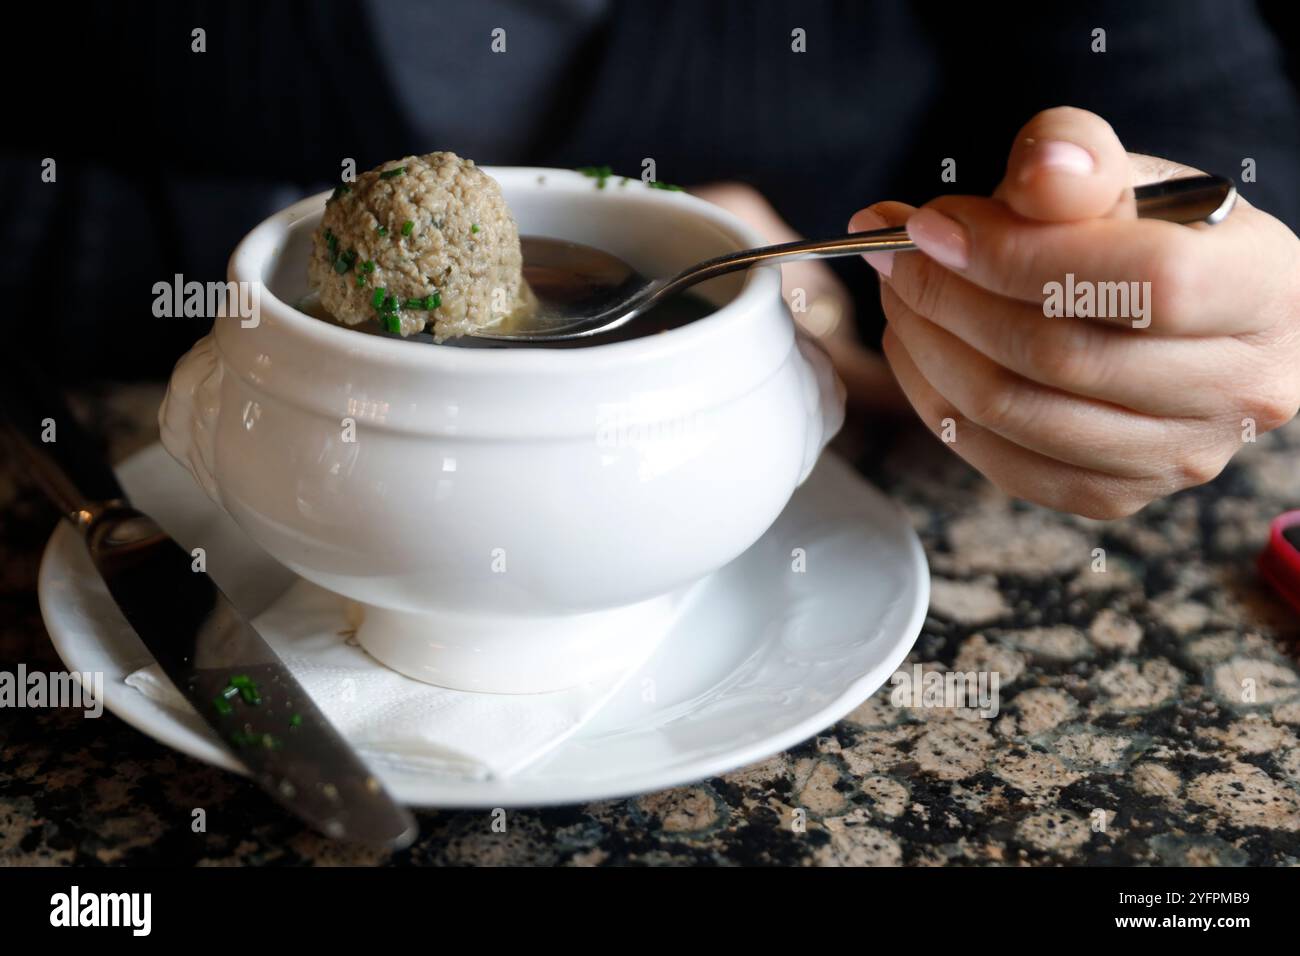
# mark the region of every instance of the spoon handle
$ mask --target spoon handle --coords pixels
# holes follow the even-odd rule
[[[666,295],[708,279],[772,260],[794,260],[837,257],[874,252],[906,251],[915,249],[904,228],[895,227],[871,231],[852,233],[827,239],[803,240],[756,248],[713,258],[691,267],[666,282],[659,295]],[[1211,174],[1170,180],[1139,186],[1134,191],[1137,217],[1187,224],[1202,222],[1211,225],[1221,222],[1234,206],[1237,195],[1235,184],[1228,178]]]

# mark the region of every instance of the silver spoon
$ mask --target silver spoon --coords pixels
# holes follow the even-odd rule
[[[865,253],[915,250],[904,228],[890,228],[817,240],[804,240],[740,251],[705,260],[667,278],[645,279],[615,255],[585,245],[543,237],[521,237],[525,276],[539,304],[533,315],[442,343],[461,346],[524,345],[587,339],[620,328],[669,297],[703,281],[768,261],[839,257]],[[1217,224],[1229,213],[1237,198],[1235,184],[1226,177],[1203,175],[1149,184],[1134,189],[1137,217],[1188,224],[1195,223]],[[424,332],[414,338],[433,339]]]

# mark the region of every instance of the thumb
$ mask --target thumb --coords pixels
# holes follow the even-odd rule
[[[1058,107],[1038,113],[1019,132],[1011,150],[1004,179],[993,195],[1026,218],[1047,221],[1066,221],[1113,216],[1132,216],[1132,173],[1127,154],[1111,126],[1095,113],[1069,107]]]

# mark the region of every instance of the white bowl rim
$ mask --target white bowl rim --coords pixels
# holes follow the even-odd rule
[[[269,313],[276,324],[324,349],[376,360],[379,364],[421,368],[443,372],[578,372],[600,366],[667,359],[733,332],[763,309],[777,303],[784,311],[779,266],[771,264],[752,267],[736,296],[711,313],[675,330],[624,341],[569,349],[510,347],[501,349],[441,348],[362,333],[312,317],[274,295],[263,282],[267,264],[279,251],[291,225],[319,211],[331,191],[327,190],[304,198],[264,219],[237,244],[229,260],[228,274],[231,281],[260,283],[261,320]],[[760,234],[737,217],[720,207],[685,192],[654,189],[633,178],[635,190],[622,193],[621,199],[650,204],[677,203],[734,239],[737,250],[766,244]],[[483,170],[498,181],[545,177],[545,184],[534,187],[562,194],[596,189],[593,179],[572,169],[484,166]]]

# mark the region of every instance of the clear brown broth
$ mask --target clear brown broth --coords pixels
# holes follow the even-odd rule
[[[698,296],[687,293],[675,296],[655,306],[620,329],[589,338],[566,342],[538,343],[529,347],[542,348],[561,348],[590,347],[647,337],[681,327],[716,311],[716,307]],[[303,313],[351,331],[391,338],[399,337],[381,329],[377,322],[366,321],[352,327],[338,321],[323,308],[314,293],[295,305]],[[475,340],[474,348],[497,348],[514,347],[486,340]]]

